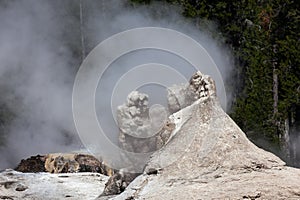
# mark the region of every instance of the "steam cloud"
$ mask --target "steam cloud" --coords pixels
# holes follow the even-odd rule
[[[77,150],[82,147],[74,126],[72,115],[72,89],[75,76],[80,64],[80,50],[81,46],[79,14],[79,1],[34,0],[20,1],[7,1],[1,0],[0,6],[0,102],[14,112],[16,116],[11,123],[7,134],[1,133],[4,137],[5,145],[0,148],[0,169],[14,167],[22,158],[39,153],[60,152]],[[208,51],[218,66],[224,80],[230,79],[232,66],[230,53],[226,48],[222,47],[208,35],[213,34],[218,35],[213,23],[202,21],[201,23],[189,22],[180,15],[180,9],[175,7],[170,8],[169,4],[157,3],[147,7],[143,6],[135,8],[129,7],[127,1],[115,0],[108,1],[104,0],[100,1],[82,1],[83,14],[84,38],[86,52],[88,52],[100,42],[113,34],[132,28],[147,26],[157,26],[171,28],[186,33],[199,41]],[[112,115],[103,114],[109,108],[112,89],[114,85],[121,76],[132,67],[141,64],[151,62],[162,63],[172,66],[187,77],[191,76],[195,70],[190,66],[186,68],[182,67],[188,63],[169,53],[146,50],[142,52],[136,52],[120,58],[108,69],[100,80],[96,98],[99,121],[106,125],[103,128],[115,136],[108,136],[114,139],[119,132],[112,119]],[[150,103],[161,103],[160,95],[150,89]],[[120,105],[127,99],[120,98]],[[200,24],[205,24],[204,28]]]
[[[7,135],[4,135],[5,145],[1,148],[0,163],[0,168],[14,167],[21,158],[39,153],[44,153],[70,150],[76,147],[79,148],[80,142],[73,136],[75,132],[72,124],[71,99],[72,84],[75,70],[72,67],[72,57],[70,51],[63,44],[62,32],[63,26],[55,16],[55,11],[53,7],[40,1],[8,1],[1,4],[0,19],[1,30],[0,31],[0,74],[1,102],[4,102],[16,115],[12,122]]]

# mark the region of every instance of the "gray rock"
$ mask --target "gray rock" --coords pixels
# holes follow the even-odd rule
[[[276,156],[259,148],[249,141],[244,133],[222,109],[215,95],[210,95],[208,90],[208,95],[204,97],[199,94],[198,98],[190,105],[180,105],[181,109],[173,114],[173,118],[178,121],[174,123],[176,127],[166,145],[152,155],[145,168],[144,174],[137,177],[127,188],[123,193],[111,199],[189,199],[300,199],[300,169],[291,168],[286,166],[285,163]]]
[[[169,104],[173,109],[177,106],[179,110],[170,115],[165,125],[158,133],[161,143],[161,148],[150,156],[143,173],[131,182],[134,177],[127,173],[118,172],[110,178],[101,174],[91,173],[75,173],[61,174],[39,173],[22,173],[11,170],[7,170],[0,173],[0,199],[96,199],[117,199],[121,200],[128,199],[171,199],[276,199],[300,199],[300,169],[288,167],[276,156],[259,148],[249,141],[246,136],[227,114],[221,108],[215,94],[215,86],[213,80],[197,72],[192,78],[189,85],[183,86],[170,96]],[[130,112],[135,116],[147,112],[147,107],[143,98],[130,98],[128,106],[138,105],[137,108],[141,106],[145,109]],[[112,194],[122,192],[125,188],[125,192],[118,195],[102,196],[98,194]],[[107,191],[103,188],[107,182]],[[125,106],[124,114],[128,113]],[[182,94],[188,96],[180,96]]]

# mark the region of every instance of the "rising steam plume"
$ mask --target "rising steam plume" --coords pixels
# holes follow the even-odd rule
[[[81,62],[82,42],[83,40],[86,54],[90,51],[100,42],[113,34],[136,27],[155,26],[170,28],[186,33],[201,43],[208,51],[213,58],[225,80],[231,77],[231,57],[229,51],[213,40],[209,35],[218,35],[213,23],[205,21],[205,28],[198,23],[188,21],[180,15],[180,8],[174,7],[167,4],[154,4],[150,6],[132,7],[124,0],[81,1],[81,5],[76,1],[45,0],[9,1],[1,0],[0,6],[0,103],[11,110],[15,116],[4,132],[0,132],[4,139],[4,145],[0,147],[0,169],[15,166],[21,158],[40,153],[71,151],[83,148],[76,132],[72,117],[72,89],[75,76]],[[110,102],[111,88],[119,77],[134,65],[150,62],[164,63],[170,66],[178,64],[178,58],[159,52],[147,51],[143,53],[137,51],[135,55],[128,55],[112,64],[99,84],[105,86],[97,93],[97,108],[100,119],[105,121],[106,116],[100,114]],[[107,120],[106,129],[112,130],[111,134],[119,134],[113,120]],[[180,72],[190,77],[194,70],[184,70]],[[154,92],[150,98],[156,99]],[[181,60],[183,66],[187,64]]]

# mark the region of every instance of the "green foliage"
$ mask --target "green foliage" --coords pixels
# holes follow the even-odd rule
[[[265,2],[254,7],[250,6],[256,11],[249,16],[244,16],[250,18],[252,15],[253,25],[243,30],[242,35],[243,39],[237,50],[244,53],[239,54],[240,59],[243,60],[246,77],[242,94],[237,102],[234,110],[232,116],[245,131],[249,131],[253,130],[262,133],[272,139],[277,141],[283,133],[284,126],[284,122],[291,114],[291,108],[299,105],[299,90],[298,88],[300,84],[299,75],[299,32],[295,32],[300,21],[296,17],[292,19],[290,13],[298,12],[293,1],[288,2],[279,1],[275,2]],[[274,113],[273,84],[273,73],[277,73],[279,86],[278,93],[278,112]]]
[[[278,142],[284,128],[284,121],[294,115],[296,111],[300,108],[300,103],[299,99],[300,93],[300,46],[299,41],[300,36],[299,23],[300,16],[299,1],[287,0],[268,0],[256,1],[252,0],[230,1],[202,0],[168,0],[167,2],[182,6],[182,13],[185,17],[212,20],[217,23],[223,35],[227,38],[225,42],[231,46],[235,57],[235,65],[236,73],[234,76],[239,78],[236,90],[237,94],[231,114],[233,118],[246,133],[254,132],[262,134],[262,137]],[[274,93],[273,89],[274,85],[273,75],[278,75],[278,105],[276,109],[274,105]]]

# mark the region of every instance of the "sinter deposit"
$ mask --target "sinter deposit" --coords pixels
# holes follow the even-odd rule
[[[96,173],[80,172],[80,159],[73,157],[69,158],[69,163],[55,168],[63,159],[57,155],[48,156],[50,166],[54,166],[53,173],[66,172],[78,172],[61,174],[41,173],[22,173],[14,171],[5,171],[0,174],[0,199],[93,199],[99,195],[98,199],[198,199],[300,199],[300,170],[286,166],[284,162],[274,155],[259,148],[249,141],[246,136],[228,115],[222,110],[216,96],[215,83],[209,76],[197,72],[192,77],[189,83],[175,86],[168,88],[168,108],[164,111],[150,111],[148,103],[149,96],[135,91],[129,94],[127,101],[117,109],[117,119],[120,131],[119,136],[120,147],[128,151],[145,153],[152,152],[148,157],[141,161],[125,153],[123,160],[133,167],[110,173],[110,177]],[[29,159],[29,163],[36,163],[35,167],[21,168],[25,170],[47,170],[45,157],[41,157]],[[129,173],[137,167],[143,167],[142,174]],[[158,119],[152,119],[151,112],[156,113],[162,113],[162,115],[154,114]],[[100,164],[105,161],[98,162],[94,161],[88,163]],[[169,116],[164,118],[163,113]],[[162,124],[152,123],[158,121]]]

